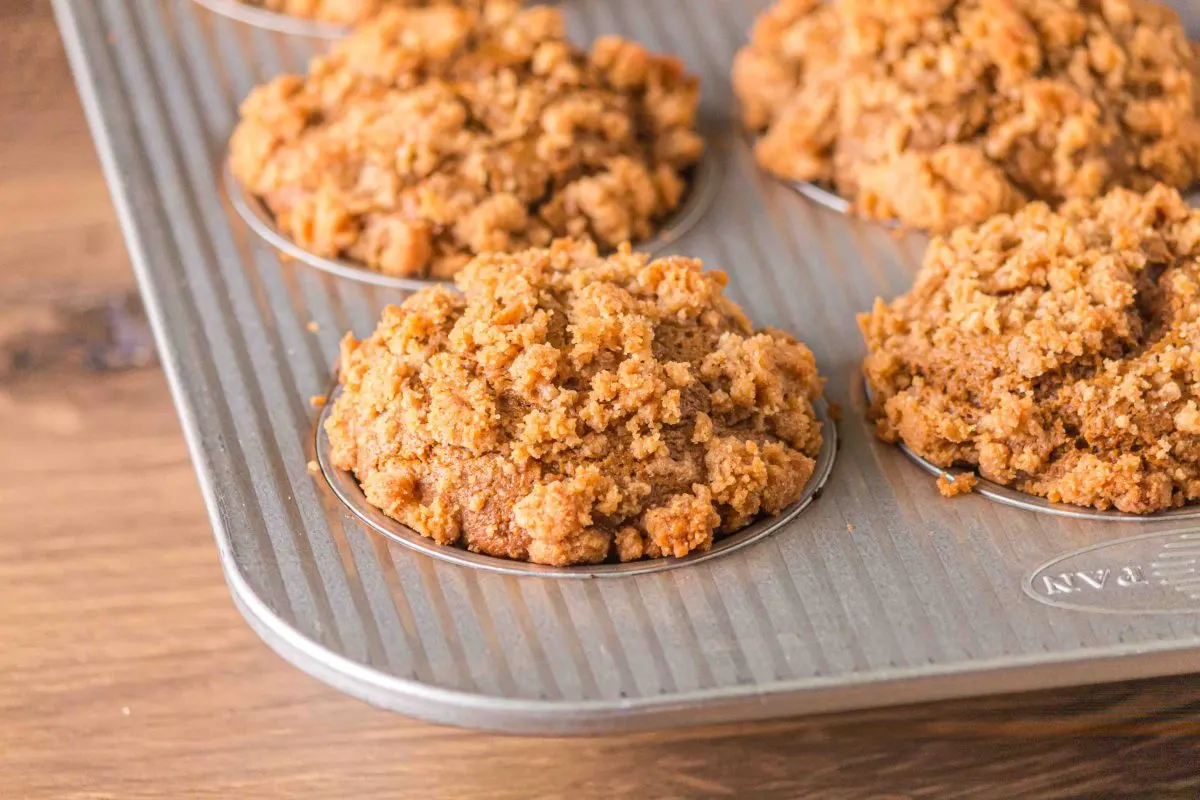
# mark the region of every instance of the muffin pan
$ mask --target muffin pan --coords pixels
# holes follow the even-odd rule
[[[588,733],[746,720],[1200,670],[1200,610],[1183,564],[1200,526],[1169,516],[1130,520],[1037,514],[974,494],[943,500],[930,475],[871,434],[858,370],[864,350],[854,317],[878,296],[893,297],[909,286],[926,239],[830,212],[758,170],[734,116],[728,73],[733,53],[768,0],[576,0],[563,4],[575,40],[616,32],[682,57],[703,82],[702,126],[722,170],[703,220],[662,248],[702,258],[732,276],[728,293],[756,323],[789,330],[812,348],[827,382],[826,400],[840,407],[838,459],[816,502],[753,543],[672,569],[578,581],[478,568],[434,557],[380,534],[307,467],[318,458],[310,397],[324,392],[343,331],[367,334],[382,308],[405,292],[292,263],[246,226],[220,189],[225,149],[239,102],[254,84],[282,71],[298,71],[317,42],[264,31],[206,11],[192,0],[55,0],[55,6],[192,453],[233,597],[251,626],[285,658],[331,685],[372,703],[442,723],[516,732]],[[1192,3],[1176,7],[1200,18]]]
[[[284,255],[342,278],[362,281],[374,285],[412,292],[437,283],[452,283],[435,279],[394,276],[376,271],[350,260],[319,256],[301,247],[279,229],[273,215],[260,198],[247,191],[234,177],[227,163],[222,173],[225,190],[231,205],[249,228]],[[635,244],[636,248],[644,252],[657,253],[682,236],[700,220],[711,203],[719,183],[719,164],[712,152],[707,152],[690,171],[688,193],[675,212],[666,219],[656,236],[649,240]]]

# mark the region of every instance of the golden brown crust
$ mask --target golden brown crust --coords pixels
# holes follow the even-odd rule
[[[326,423],[334,465],[355,472],[369,501],[392,517],[443,544],[458,544],[482,553],[558,565],[686,554],[708,549],[715,537],[777,512],[798,498],[814,469],[823,434],[811,406],[823,387],[809,349],[778,330],[753,331],[739,308],[721,294],[727,278],[719,271],[702,272],[698,261],[675,256],[654,261],[623,248],[610,258],[599,257],[593,243],[562,240],[548,249],[476,257],[457,277],[465,298],[443,287],[425,290],[386,310],[374,335],[361,342],[347,335],[341,359],[342,390]]]
[[[752,131],[766,131],[756,148],[756,157],[763,167],[785,178],[829,183],[833,178],[832,152],[838,137],[838,94],[845,67],[841,57],[842,17],[835,5],[817,0],[781,0],[756,19],[749,45],[739,50],[734,59],[732,81],[741,105],[743,124]]]
[[[1174,189],[1158,187],[1143,195],[1119,189],[1096,201],[1067,201],[1057,214],[1040,202],[933,241],[912,289],[888,305],[880,301],[859,319],[869,350],[863,369],[873,395],[871,413],[882,439],[902,442],[937,466],[973,465],[984,478],[1060,502],[1146,514],[1200,499],[1200,212],[1190,210]]]
[[[255,89],[244,103],[231,143],[231,167],[237,180],[266,202],[284,233],[315,254],[356,260],[368,268],[393,275],[450,277],[474,254],[547,245],[556,236],[590,237],[603,247],[650,238],[685,197],[688,171],[701,156],[703,142],[694,130],[699,86],[676,59],[653,55],[635,43],[602,36],[586,54],[566,41],[562,13],[548,8],[519,9],[515,1],[489,0],[481,13],[446,6],[387,10],[327,54],[315,57],[306,76],[285,75]]]
[[[1197,119],[1197,58],[1173,10],[1150,0],[1116,0],[1084,4],[1058,0],[782,0],[756,24],[750,44],[735,58],[734,81],[747,127],[761,134],[755,157],[766,170],[786,179],[825,183],[853,202],[859,214],[938,231],[985,220],[993,214],[1014,211],[1031,198],[1057,203],[1069,198],[1094,198],[1117,186],[1145,191],[1158,182],[1188,188],[1200,174],[1200,123]]]

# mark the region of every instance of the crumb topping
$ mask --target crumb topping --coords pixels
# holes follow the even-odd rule
[[[1199,60],[1174,11],[1153,0],[835,0],[781,0],[757,20],[750,43],[736,56],[733,78],[747,128],[762,133],[754,152],[761,167],[781,177],[830,185],[863,215],[941,232],[1019,209],[1025,202],[1096,198],[1116,186],[1146,191],[1159,182],[1186,189],[1200,176],[1200,122],[1197,118]]]
[[[1142,514],[1185,505],[1200,497],[1200,212],[1191,210],[1175,190],[1160,186],[1143,195],[1119,189],[1096,201],[1067,201],[1057,213],[1041,202],[932,242],[912,289],[888,305],[880,300],[859,320],[869,351],[863,370],[873,394],[871,413],[882,439],[902,442],[938,466],[971,465],[985,478],[1060,502]]]
[[[566,40],[562,12],[548,8],[520,9],[515,0],[486,0],[479,11],[443,5],[414,9],[389,8],[310,63],[308,75],[285,75],[255,89],[241,106],[241,119],[231,139],[231,168],[238,181],[267,204],[281,230],[307,250],[323,257],[345,257],[373,270],[400,276],[449,278],[475,254],[548,245],[554,237],[591,238],[604,248],[650,238],[686,196],[689,170],[699,160],[704,144],[694,128],[700,87],[676,59],[652,54],[637,44],[612,36],[600,37],[586,53]]]
[[[548,249],[476,257],[456,278],[465,297],[441,286],[424,290],[385,311],[375,333],[361,343],[349,334],[343,342],[339,394],[326,425],[335,466],[355,472],[370,503],[427,537],[491,555],[558,565],[682,555],[708,549],[715,538],[796,501],[813,471],[823,436],[812,405],[823,389],[811,352],[786,333],[772,329],[755,332],[739,308],[721,294],[728,278],[720,271],[702,271],[700,262],[679,256],[652,260],[624,246],[606,259],[591,242],[559,240]]]

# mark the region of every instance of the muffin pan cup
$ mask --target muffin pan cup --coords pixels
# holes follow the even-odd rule
[[[268,32],[331,41],[344,38],[351,33],[354,25],[315,20],[275,11],[237,0],[193,0],[210,12],[240,23]],[[554,5],[561,0],[546,0],[540,5]]]
[[[780,179],[782,183],[791,187],[801,195],[826,208],[837,213],[848,216],[855,216],[852,203],[835,192],[816,183],[805,181],[796,181],[784,179]],[[903,227],[897,220],[887,219],[876,219],[861,217],[864,221],[876,224],[889,229],[899,229]],[[1184,194],[1184,199],[1193,207],[1200,208],[1200,190],[1193,189]]]
[[[736,551],[776,532],[791,522],[818,498],[832,471],[837,449],[837,429],[828,412],[828,404],[822,399],[813,405],[822,427],[823,442],[813,472],[800,497],[775,515],[764,516],[745,528],[717,538],[709,550],[690,554],[681,558],[667,557],[628,562],[558,567],[499,558],[457,547],[441,545],[389,517],[377,508],[368,503],[354,475],[333,465],[329,439],[324,427],[339,391],[335,389],[323,409],[315,429],[315,450],[318,464],[333,493],[365,524],[375,531],[405,546],[450,563],[509,575],[571,579],[605,578],[639,575],[695,565]]]
[[[293,36],[299,36],[322,40],[336,40],[346,37],[352,31],[353,26],[309,19],[274,11],[237,0],[194,0],[209,11],[234,21],[270,32]]]
[[[247,227],[273,248],[294,261],[329,273],[341,279],[357,281],[385,288],[411,293],[436,285],[452,285],[452,281],[435,279],[391,275],[373,270],[362,264],[347,259],[322,257],[303,248],[279,229],[275,217],[260,198],[245,189],[234,177],[227,162],[222,173],[226,193],[230,203]]]
[[[343,278],[360,281],[382,287],[412,292],[437,284],[451,285],[453,281],[388,275],[351,260],[319,256],[303,248],[279,229],[275,218],[263,200],[247,190],[234,176],[227,160],[222,173],[225,189],[231,205],[249,228],[271,246],[292,259]],[[708,149],[691,171],[689,189],[682,203],[663,223],[661,228],[653,238],[633,245],[635,249],[652,254],[658,252],[688,232],[703,216],[713,199],[720,180],[720,170],[716,157]]]
[[[1146,514],[1137,514],[1113,510],[1105,510],[1053,502],[1044,497],[1016,490],[1010,487],[977,476],[977,482],[972,491],[993,501],[1029,511],[1082,520],[1151,523],[1200,519],[1200,506],[1193,505]],[[930,474],[936,476],[946,475],[950,477],[965,471],[974,474],[974,470],[967,466],[962,469],[940,467],[918,454],[905,444],[899,443],[898,448],[913,461]]]
[[[841,196],[831,189],[814,182],[793,180],[776,176],[772,176],[782,184],[792,189],[804,197],[829,210],[847,217],[856,217],[852,202]],[[758,137],[739,124],[738,131],[745,140],[748,147],[752,149]],[[897,221],[860,218],[867,222],[879,225],[885,228],[897,229],[901,227]]]
[[[972,492],[993,501],[1024,510],[1080,520],[1134,522],[1151,523],[1200,519],[1200,503],[1149,514],[1137,514],[1113,510],[1107,510],[1054,502],[1044,497],[1020,491],[980,476],[973,465],[941,467],[917,453],[901,440],[895,445],[910,459],[931,475],[952,477],[965,472],[976,476],[977,482]],[[873,394],[864,380],[863,389],[864,395],[869,405]]]
[[[877,219],[857,216],[854,212],[853,203],[833,190],[814,182],[775,178],[783,184],[790,187],[804,197],[829,210],[845,216],[857,217],[862,220],[888,229],[897,230],[904,229],[903,225],[895,219]],[[1183,197],[1193,207],[1200,208],[1200,188],[1192,187]],[[746,132],[745,137],[751,148],[756,138],[753,134]],[[907,229],[917,233],[921,232],[915,229]]]
[[[833,213],[758,170],[738,122],[728,76],[733,53],[769,0],[575,0],[560,4],[575,42],[617,32],[658,51],[677,53],[703,82],[701,116],[720,175],[711,182],[711,208],[660,250],[698,257],[731,276],[726,292],[758,326],[788,330],[812,349],[826,384],[829,415],[837,420],[837,458],[815,502],[752,542],[733,540],[701,558],[631,564],[630,574],[554,579],[509,563],[468,564],[465,550],[428,553],[402,531],[376,525],[341,500],[320,468],[312,397],[326,392],[343,331],[368,336],[383,308],[412,289],[371,283],[356,265],[351,274],[290,264],[242,219],[223,191],[221,174],[238,104],[257,82],[302,68],[305,43],[210,13],[193,0],[55,0],[54,4],[212,521],[218,552],[235,602],[253,628],[284,657],[336,688],[381,706],[441,723],[525,733],[580,734],[742,721],[1200,670],[1200,523],[1177,514],[1135,519],[1037,513],[977,494],[943,499],[931,475],[873,434],[862,390],[863,345],[854,314],[909,289],[927,239]],[[1195,24],[1200,8],[1180,1],[1174,6]],[[354,481],[338,484],[353,504]]]
[[[849,201],[832,191],[812,182],[804,181],[790,181],[783,181],[805,197],[822,206],[840,214],[847,215],[851,214],[852,205]]]

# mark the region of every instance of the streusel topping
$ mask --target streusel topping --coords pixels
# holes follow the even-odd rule
[[[888,305],[878,299],[872,312],[859,316],[869,351],[863,369],[874,396],[871,411],[882,439],[901,442],[938,466],[974,465],[982,477],[1060,502],[1142,514],[1184,505],[1200,499],[1200,213],[1190,209],[1173,188],[1157,187],[1145,195],[1119,189],[1096,201],[1068,201],[1057,214],[1042,202],[933,241],[912,289]]]
[[[1159,182],[1185,189],[1200,176],[1200,123],[1197,119],[1199,61],[1175,13],[1161,2],[1134,0],[782,0],[757,21],[750,44],[736,57],[733,77],[747,127],[763,134],[755,149],[760,165],[782,178],[827,184],[853,203],[859,214],[941,232],[1017,209],[1030,199],[1057,203],[1069,198],[1094,198],[1118,186],[1144,191]]]
[[[633,42],[602,36],[586,54],[566,39],[561,11],[547,8],[522,9],[508,0],[487,0],[480,12],[445,6],[388,10],[312,62],[307,76],[286,75],[256,89],[243,104],[231,145],[232,171],[241,184],[266,202],[283,232],[316,255],[354,259],[368,268],[392,275],[450,277],[475,254],[546,246],[557,236],[589,237],[605,248],[650,238],[686,197],[689,170],[701,156],[703,142],[694,129],[699,87],[676,59],[652,54]]]
[[[464,296],[442,287],[423,290],[385,311],[375,333],[361,342],[347,335],[341,357],[341,390],[326,426],[336,467],[354,471],[369,502],[428,538],[491,555],[555,565],[686,555],[797,500],[813,472],[823,435],[812,405],[823,389],[811,352],[787,334],[770,328],[756,333],[737,305],[722,295],[727,276],[682,256],[652,260],[625,247],[605,259],[590,242],[559,240],[551,248],[476,257],[456,278]]]

